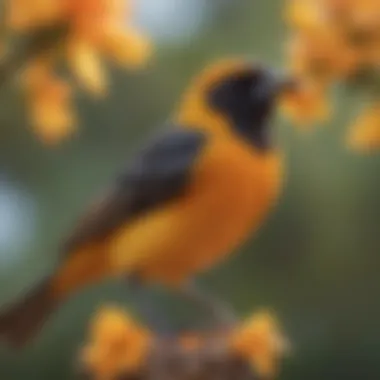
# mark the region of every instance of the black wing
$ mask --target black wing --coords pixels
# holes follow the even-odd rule
[[[122,225],[135,216],[146,212],[181,195],[189,180],[193,164],[205,142],[206,138],[204,134],[194,130],[172,129],[160,135],[137,154],[128,167],[116,180],[109,190],[96,202],[92,206],[84,216],[71,236],[66,243],[64,251],[70,252],[88,244],[103,240]]]

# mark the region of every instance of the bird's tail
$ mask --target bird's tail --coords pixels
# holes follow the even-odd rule
[[[0,340],[5,340],[16,347],[23,346],[27,341],[35,336],[42,327],[45,321],[55,309],[57,305],[57,300],[52,291],[50,279],[42,282],[29,293],[18,303],[14,305],[4,312],[0,312]]]
[[[63,262],[59,266],[53,275],[42,282],[28,293],[22,300],[4,312],[0,308],[0,341],[4,340],[18,347],[22,346],[34,337],[43,326],[45,321],[66,298],[72,294],[85,286],[99,281],[110,273],[110,268],[105,251],[96,252],[96,249],[84,249],[71,255]]]

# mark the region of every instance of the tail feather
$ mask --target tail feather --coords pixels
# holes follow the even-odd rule
[[[25,296],[23,300],[4,311],[0,311],[0,340],[4,340],[17,347],[22,346],[35,336],[40,330],[42,328],[45,321],[55,309],[57,303],[53,293],[51,290],[50,280],[45,280],[38,286]]]
[[[22,300],[6,310],[0,309],[0,341],[5,340],[17,347],[22,346],[34,337],[43,327],[44,323],[60,304],[71,294],[88,285],[98,281],[105,277],[110,271],[109,265],[106,254],[97,254],[98,247],[89,247],[69,255],[54,272],[51,276],[42,282],[28,293]]]

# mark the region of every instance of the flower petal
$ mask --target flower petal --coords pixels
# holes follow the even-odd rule
[[[69,65],[81,85],[88,91],[97,96],[105,95],[106,91],[107,82],[105,70],[100,58],[99,54],[94,46],[82,40],[73,38],[68,45],[68,59]]]
[[[75,124],[75,119],[70,102],[70,86],[64,81],[53,74],[50,60],[41,58],[31,63],[24,72],[22,76],[23,83],[25,87],[28,105],[30,112],[31,122],[36,132],[44,142],[52,144],[56,143],[73,132]]]
[[[280,107],[283,113],[295,123],[303,126],[308,125],[314,122],[321,122],[327,120],[331,113],[330,105],[327,97],[326,90],[322,87],[311,84],[307,84],[301,81],[298,87],[294,90],[283,94],[279,101]]]
[[[230,342],[232,350],[250,361],[253,367],[261,376],[272,377],[277,371],[278,362],[289,349],[289,343],[281,332],[277,321],[274,316],[267,312],[261,312],[253,316],[249,319],[233,333]]]
[[[37,101],[36,99],[31,106],[30,113],[31,121],[33,128],[42,141],[48,144],[54,145],[73,133],[75,125],[75,118],[71,108],[64,104],[56,103],[49,101],[49,102],[44,99]]]
[[[380,103],[371,106],[364,110],[355,121],[349,133],[347,142],[349,147],[354,150],[360,152],[368,152],[374,150],[380,149]]]
[[[133,321],[121,308],[109,307],[102,310],[97,314],[90,328],[89,344],[82,350],[80,357],[82,364],[88,370],[98,379],[111,379],[123,374],[127,374],[136,370],[141,366],[147,355],[150,347],[151,337],[147,331]]]
[[[55,0],[9,0],[6,18],[7,25],[13,30],[21,32],[25,32],[35,28],[47,25],[56,22],[64,17],[64,2]]]
[[[100,47],[104,54],[115,60],[120,65],[128,67],[138,67],[145,64],[151,54],[152,47],[148,39],[141,34],[136,30],[132,28],[124,28],[124,29],[113,27],[105,31],[100,41]]]

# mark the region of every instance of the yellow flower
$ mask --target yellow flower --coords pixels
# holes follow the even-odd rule
[[[67,49],[67,53],[69,65],[79,82],[87,90],[96,95],[103,95],[105,94],[107,82],[105,70],[99,53],[93,45],[84,40],[72,39],[68,44]]]
[[[7,26],[12,30],[20,32],[26,32],[38,27],[49,25],[55,22],[59,22],[64,11],[64,1],[50,0],[9,0],[7,5],[8,7],[7,12]]]
[[[114,26],[107,29],[101,37],[99,43],[99,48],[104,54],[112,59],[117,63],[122,66],[136,68],[146,63],[151,53],[151,46],[148,40],[134,28],[130,27],[122,27]]]
[[[127,13],[130,18],[132,14],[130,1],[122,0],[83,0],[79,2],[76,0],[70,0],[71,4],[71,11],[69,19],[72,21],[70,29],[68,61],[73,61],[74,71],[86,86],[90,90],[94,90],[96,94],[104,84],[104,76],[101,72],[99,60],[96,56],[102,54],[109,57],[124,66],[138,66],[146,62],[151,52],[150,44],[146,38],[134,28],[130,26],[125,26],[125,17]],[[89,64],[90,70],[86,69]],[[90,73],[85,74],[86,70]]]
[[[238,356],[252,366],[253,371],[264,377],[274,376],[280,360],[286,352],[289,346],[281,332],[277,322],[271,314],[266,312],[258,313],[233,330],[213,332],[208,334],[193,332],[179,335],[175,339],[168,341],[152,334],[131,320],[124,311],[116,307],[107,307],[98,312],[91,325],[87,345],[80,351],[80,360],[81,368],[95,380],[112,380],[121,376],[131,376],[138,375],[140,370],[151,363],[148,359],[151,353],[158,353],[157,348],[160,344],[164,350],[167,343],[173,344],[176,349],[184,354],[193,362],[194,354],[201,359],[208,351],[210,341],[213,345],[217,342],[222,345],[222,355],[229,354],[229,358],[234,359]],[[165,357],[160,355],[159,359],[165,363]],[[187,365],[182,368],[186,372]]]
[[[49,144],[55,144],[73,132],[73,127],[75,124],[75,119],[70,102],[70,96],[71,90],[70,86],[59,78],[51,71],[49,59],[39,59],[29,65],[23,74],[23,78],[27,96],[30,115],[34,129],[38,136],[45,142]]]
[[[313,0],[289,0],[286,5],[285,12],[285,20],[291,28],[307,31],[319,29],[323,26],[326,15],[323,11],[323,9],[317,1]]]
[[[364,110],[355,121],[348,136],[348,143],[349,147],[356,151],[363,152],[368,152],[380,148],[380,102],[375,104],[374,104]]]
[[[302,82],[302,79],[293,91],[288,91],[282,95],[279,105],[285,115],[298,125],[303,126],[309,125],[315,121],[321,122],[326,120],[330,115],[331,111],[325,88],[309,82]]]
[[[151,336],[146,330],[131,320],[127,314],[121,309],[112,307],[101,310],[97,315],[91,325],[89,337],[89,342],[84,348],[81,353],[81,363],[83,367],[93,375],[95,379],[102,380],[111,380],[119,375],[131,374],[137,372],[146,359],[151,343]]]
[[[331,81],[346,77],[352,73],[357,69],[360,58],[360,54],[347,44],[345,36],[333,25],[325,25],[314,31],[295,33],[290,40],[288,46],[288,55],[290,63],[290,67],[295,74],[308,77],[311,76],[323,81]]]
[[[250,362],[253,368],[260,375],[266,377],[273,377],[277,371],[278,362],[289,349],[289,344],[282,334],[275,318],[269,312],[263,312],[252,316],[248,320],[232,334],[230,341],[231,349]]]
[[[63,49],[58,49],[54,52],[56,56],[51,59],[45,70],[46,77],[51,77],[44,82],[44,86],[40,85],[38,91],[34,89],[28,92],[36,97],[29,95],[32,120],[36,129],[46,141],[54,142],[72,132],[75,119],[70,109],[67,85],[53,75],[48,73],[50,64],[50,71],[54,72],[54,67],[61,58],[60,53],[65,51],[68,64],[80,85],[89,92],[97,96],[105,95],[107,87],[107,75],[102,60],[107,57],[126,68],[137,68],[146,62],[152,52],[148,39],[132,26],[130,20],[133,14],[132,9],[132,0],[9,0],[6,17],[8,27],[13,31],[27,34],[41,27],[67,25],[67,37],[58,43],[63,43]]]
[[[379,72],[380,56],[380,2],[376,0],[288,0],[284,15],[291,31],[286,50],[290,69],[301,85],[297,92],[285,94],[282,100],[282,109],[295,121],[304,125],[316,121],[323,121],[330,113],[330,106],[327,96],[326,89],[337,83],[343,83],[361,71],[369,69]]]

